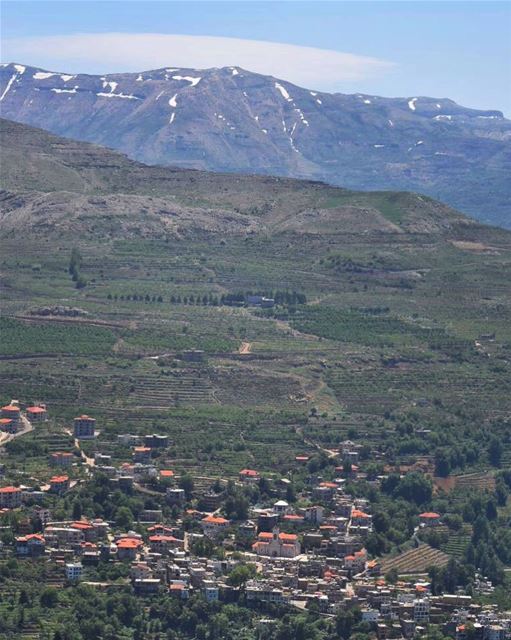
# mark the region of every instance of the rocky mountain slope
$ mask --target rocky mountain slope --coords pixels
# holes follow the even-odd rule
[[[3,160],[0,169],[0,229],[5,233],[52,233],[112,237],[178,237],[191,231],[242,234],[287,232],[318,235],[333,234],[359,235],[384,234],[449,234],[455,229],[478,229],[479,225],[447,206],[424,196],[401,192],[354,192],[317,182],[267,176],[226,174],[143,165],[107,148],[58,137],[45,131],[0,118],[0,153]]]
[[[413,190],[436,197],[483,221],[511,227],[511,151],[511,123],[500,112],[466,109],[450,100],[415,96],[391,99],[365,95],[328,94],[304,89],[293,84],[233,67],[203,70],[167,68],[135,74],[78,75],[50,72],[16,63],[0,66],[0,106],[3,117],[46,129],[58,134],[115,148],[142,162],[212,170],[268,174],[317,179],[354,189],[386,189]]]

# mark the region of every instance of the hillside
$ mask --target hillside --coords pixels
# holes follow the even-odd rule
[[[165,233],[180,234],[190,229],[244,234],[248,233],[284,231],[317,234],[342,233],[350,234],[385,233],[400,234],[406,232],[435,233],[448,230],[458,225],[471,227],[477,224],[448,207],[423,196],[407,193],[379,192],[369,193],[353,192],[320,183],[262,176],[237,176],[179,169],[145,166],[107,149],[54,136],[46,132],[6,120],[0,120],[0,145],[3,162],[0,169],[1,187],[0,227],[7,231],[26,231],[31,228],[38,231],[79,232],[85,235],[142,236],[158,237]]]
[[[63,135],[115,148],[142,162],[211,170],[280,175],[321,180],[352,189],[385,189],[416,191],[435,197],[485,222],[511,227],[509,173],[511,124],[500,112],[466,109],[450,100],[424,97],[384,98],[375,96],[330,94],[306,90],[286,82],[233,67],[203,70],[168,68],[134,74],[114,74],[106,76],[60,74],[18,64],[0,66],[0,97],[2,116]],[[73,176],[66,173],[61,177],[76,189]],[[157,183],[160,169],[151,175]],[[154,191],[161,195],[161,183]]]
[[[0,123],[0,229],[2,233],[0,273],[3,339],[0,378],[6,394],[45,397],[63,414],[76,403],[115,422],[119,407],[130,425],[145,407],[166,416],[176,410],[185,422],[192,418],[180,406],[221,414],[226,433],[239,422],[234,407],[248,407],[265,415],[276,407],[302,415],[307,408],[317,407],[348,422],[330,424],[321,438],[354,425],[365,426],[369,417],[416,410],[427,420],[462,409],[482,421],[495,419],[509,408],[509,381],[511,233],[478,224],[435,200],[409,193],[357,193],[315,182],[247,175],[241,176],[145,166],[107,149],[66,139],[4,119]],[[209,355],[208,363],[167,369],[164,378],[155,356],[173,357],[184,349],[202,349]],[[231,303],[251,291],[280,296],[278,310],[263,312]],[[494,341],[479,344],[479,335],[494,333]],[[81,310],[78,316],[65,315],[70,307]],[[98,383],[110,381],[98,396]],[[433,396],[445,404],[431,405]],[[262,449],[255,454],[263,465]],[[297,305],[297,295],[308,301]]]

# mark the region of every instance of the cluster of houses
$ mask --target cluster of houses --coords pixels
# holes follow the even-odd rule
[[[0,431],[9,434],[17,434],[22,425],[23,417],[19,401],[17,400],[11,400],[10,404],[3,406],[0,410]],[[31,423],[37,423],[46,421],[48,417],[45,403],[33,406],[29,406],[25,410],[26,419]]]
[[[107,475],[112,490],[150,490],[156,486],[163,503],[175,507],[172,518],[164,518],[164,508],[142,510],[136,530],[123,531],[113,523],[100,519],[54,520],[50,509],[37,504],[48,504],[45,498],[55,499],[74,489],[73,464],[79,459],[74,452],[58,451],[49,454],[50,465],[58,468],[46,486],[35,491],[25,487],[0,486],[0,514],[17,509],[21,516],[12,547],[4,546],[3,553],[11,553],[21,559],[44,561],[53,564],[62,584],[83,581],[94,583],[94,569],[104,562],[129,564],[129,578],[135,593],[145,596],[158,592],[184,600],[199,592],[207,600],[236,601],[240,596],[239,585],[232,585],[228,576],[239,563],[253,567],[252,576],[241,590],[248,604],[266,609],[272,604],[301,610],[312,606],[327,616],[355,606],[380,640],[417,637],[426,632],[428,623],[442,624],[445,634],[458,640],[509,640],[511,636],[511,615],[477,605],[466,595],[433,596],[428,581],[407,580],[391,584],[382,576],[378,561],[370,558],[364,544],[374,528],[370,501],[348,495],[345,476],[359,473],[359,447],[348,440],[341,445],[334,481],[311,474],[299,508],[285,500],[288,480],[275,481],[276,490],[260,504],[250,507],[247,520],[234,522],[222,515],[223,494],[207,489],[198,496],[200,508],[193,509],[173,470],[158,468],[151,452],[170,446],[167,435],[153,434],[144,435],[120,434],[117,440],[119,447],[131,449],[131,460],[115,466],[110,455],[97,452],[88,470]],[[95,418],[81,414],[72,424],[75,439],[93,439],[98,435]],[[241,487],[259,484],[262,475],[255,469],[241,469],[235,482]],[[32,423],[48,419],[45,405],[25,409],[25,418]],[[19,422],[24,418],[15,400],[2,409],[2,418]],[[420,527],[434,527],[442,523],[440,513],[426,512],[419,515]],[[223,549],[222,561],[201,556],[203,542]],[[296,457],[296,465],[303,465],[309,458],[305,455]]]

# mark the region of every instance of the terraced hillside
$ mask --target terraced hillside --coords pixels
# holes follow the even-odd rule
[[[46,401],[61,433],[82,410],[95,416],[102,432],[97,447],[108,449],[120,432],[167,432],[174,443],[170,461],[177,470],[194,469],[233,476],[244,466],[285,472],[298,453],[318,454],[317,445],[329,449],[347,437],[369,444],[379,458],[409,464],[466,439],[482,454],[456,473],[488,470],[487,442],[492,435],[502,439],[504,465],[508,465],[511,442],[508,419],[511,408],[511,234],[479,225],[440,203],[409,193],[355,193],[317,183],[265,177],[233,176],[143,166],[105,149],[66,140],[4,120],[0,125],[2,152],[0,211],[0,271],[1,299],[0,385],[2,400]],[[261,309],[240,303],[250,291],[278,299],[275,308]]]
[[[388,558],[383,561],[381,565],[381,570],[385,573],[393,569],[397,571],[399,575],[410,575],[427,572],[430,567],[443,567],[449,562],[449,556],[441,551],[433,548],[426,544],[422,544],[416,548],[412,549],[394,557]]]

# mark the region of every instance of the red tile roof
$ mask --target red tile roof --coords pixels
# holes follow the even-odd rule
[[[362,511],[357,509],[353,509],[351,513],[351,517],[353,518],[366,519],[370,519],[371,516]]]
[[[136,549],[143,545],[142,541],[136,538],[125,537],[117,541],[117,547],[123,549]]]
[[[84,521],[76,521],[71,524],[71,528],[83,530],[88,530],[93,528],[93,525],[88,522]]]
[[[11,486],[6,486],[8,487],[4,487],[0,488],[0,493],[4,493],[5,494],[10,493],[14,493],[21,492],[21,489],[17,487]]]
[[[280,540],[285,541],[296,541],[297,539],[297,535],[293,534],[281,533],[279,535]]]
[[[202,522],[206,523],[215,524],[228,524],[229,522],[230,521],[222,517],[210,516],[208,516],[204,518],[203,517]]]
[[[51,478],[50,479],[50,483],[53,484],[64,483],[69,481],[69,477],[66,475],[63,475],[59,476],[54,476]]]
[[[149,537],[149,541],[152,542],[174,542],[179,540],[173,536],[161,535],[154,535]]]

